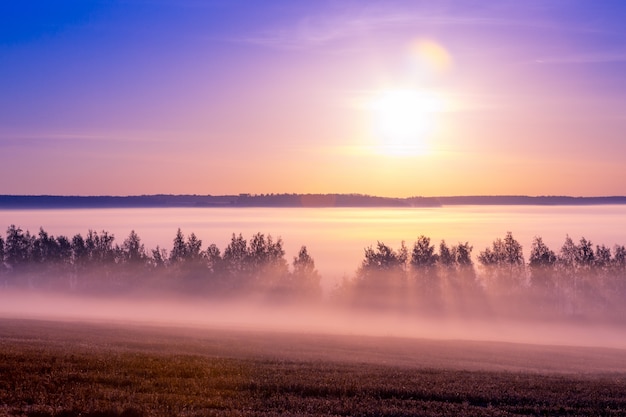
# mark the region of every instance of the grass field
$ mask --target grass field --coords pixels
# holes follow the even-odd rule
[[[618,349],[544,346],[503,343],[303,334],[200,328],[181,328],[104,323],[56,322],[31,320],[0,319],[0,415],[41,417],[56,416],[192,416],[281,415],[440,416],[459,415],[478,416],[523,415],[613,416],[626,415],[626,351]]]

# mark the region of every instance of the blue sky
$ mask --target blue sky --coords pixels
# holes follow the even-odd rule
[[[383,1],[40,1],[4,2],[0,7],[0,147],[2,154],[0,194],[135,194],[168,193],[226,194],[244,192],[357,192],[382,195],[528,194],[610,195],[626,193],[622,159],[626,152],[626,3],[619,1]],[[393,114],[394,129],[388,132],[376,124],[382,114]],[[381,110],[381,96],[413,98],[388,104]],[[446,68],[430,65],[445,54]],[[415,123],[426,120],[429,128],[416,128]]]

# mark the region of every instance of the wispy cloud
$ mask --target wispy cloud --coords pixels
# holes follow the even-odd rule
[[[0,130],[0,148],[5,147],[33,147],[56,146],[60,144],[66,144],[72,146],[89,143],[115,143],[148,142],[152,143],[159,142],[163,142],[166,135],[162,132],[113,132],[101,133],[85,131],[86,132],[65,132],[53,131],[45,132]]]
[[[409,22],[407,16],[395,15],[374,17],[353,17],[341,18],[333,17],[328,19],[308,17],[302,19],[290,27],[271,29],[232,39],[236,42],[247,43],[277,49],[306,49],[321,46],[381,29],[385,27],[403,25]]]
[[[583,27],[571,27],[560,22],[536,17],[525,18],[509,9],[484,5],[480,8],[465,9],[459,8],[453,9],[444,3],[427,3],[414,4],[403,8],[391,8],[363,7],[340,12],[334,11],[323,14],[305,16],[289,24],[279,25],[229,39],[234,42],[245,43],[276,49],[294,50],[316,48],[354,38],[365,36],[374,36],[390,29],[396,32],[406,29],[413,31],[418,30],[426,32],[432,29],[455,28],[462,26],[493,27],[525,27],[553,31],[562,31],[566,30],[587,31],[592,29]]]
[[[617,63],[626,62],[626,51],[619,51],[615,52],[606,52],[583,54],[575,54],[540,58],[536,60],[537,63],[550,64],[594,64]]]

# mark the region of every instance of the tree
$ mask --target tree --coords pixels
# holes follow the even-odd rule
[[[300,295],[318,298],[321,294],[320,282],[321,278],[315,267],[315,262],[308,252],[306,246],[302,246],[299,251],[298,256],[294,257],[292,265],[293,266],[292,281],[295,292],[302,294]]]
[[[578,266],[578,268],[587,272],[593,268],[595,261],[595,256],[592,242],[587,240],[586,238],[582,237],[580,240],[575,252],[575,260]]]
[[[89,261],[89,250],[86,245],[84,238],[80,234],[76,234],[72,239],[71,245],[72,251],[72,261],[75,267],[75,268],[84,267]]]
[[[26,266],[30,259],[30,255],[32,251],[32,239],[27,230],[26,234],[21,228],[14,225],[10,225],[6,233],[6,239],[4,253],[5,251],[5,261],[13,270]]]
[[[461,269],[473,268],[473,262],[471,258],[471,254],[473,247],[467,242],[463,243],[459,243],[452,248],[452,253],[454,261],[458,266]]]
[[[575,258],[577,266],[576,269],[576,286],[574,296],[578,310],[578,314],[585,312],[597,312],[605,309],[604,301],[600,292],[599,272],[596,256],[592,242],[581,236],[577,249]]]
[[[436,304],[440,304],[441,300],[441,285],[438,274],[437,267],[438,256],[435,253],[435,246],[430,244],[430,238],[421,235],[414,244],[411,253],[410,263],[412,275],[415,280],[417,286],[418,294],[422,298],[421,303],[429,302],[431,308]]]
[[[103,230],[100,234],[90,229],[85,240],[85,246],[87,250],[90,263],[101,266],[107,266],[111,265],[115,262],[116,252],[113,245],[114,239],[114,235],[110,234],[106,231]]]
[[[122,262],[126,264],[137,265],[141,265],[145,264],[147,260],[147,256],[144,245],[141,243],[141,239],[134,230],[131,230],[130,234],[124,241],[121,248],[122,254]]]
[[[558,298],[556,276],[556,272],[557,256],[543,241],[541,237],[535,236],[532,242],[528,265],[530,277],[531,292],[539,308],[543,310],[550,308],[558,307]]]
[[[430,238],[425,236],[421,235],[414,244],[411,254],[410,264],[413,269],[425,275],[429,275],[433,273],[436,267],[438,257],[435,253],[435,246],[430,244]]]
[[[440,243],[439,248],[438,263],[441,267],[448,268],[454,267],[456,262],[454,254],[452,250],[448,246],[444,239]]]
[[[449,247],[443,239],[439,245],[439,252],[437,262],[437,271],[439,282],[439,286],[441,293],[438,301],[440,305],[434,307],[439,308],[444,306],[449,311],[465,315],[469,314],[473,314],[484,309],[480,288],[476,280],[476,276],[471,255],[473,248],[468,242],[460,243]]]
[[[265,236],[261,233],[256,233],[250,240],[248,248],[246,257],[251,267],[258,275],[265,264],[269,263],[269,256],[268,245],[266,241]]]
[[[626,247],[623,245],[615,245],[613,251],[613,256],[611,266],[612,288],[614,293],[614,297],[619,300],[618,304],[623,304],[623,300],[626,299]]]
[[[191,233],[189,236],[185,245],[185,260],[189,261],[198,262],[202,257],[202,252],[201,248],[202,244],[202,240],[198,239],[194,233]]]
[[[461,291],[464,297],[472,297],[474,298],[479,295],[477,290],[479,290],[473,263],[471,256],[473,248],[468,242],[463,243],[459,243],[451,248],[456,268],[455,272],[453,275],[455,284]]]
[[[178,228],[176,235],[173,241],[173,246],[169,258],[170,263],[174,264],[182,261],[186,258],[187,250],[187,246],[185,242],[184,236],[180,228]]]
[[[275,242],[270,234],[267,238],[261,233],[257,233],[250,239],[247,256],[247,262],[252,277],[257,283],[261,283],[266,286],[274,287],[285,286],[285,282],[288,270],[287,263],[284,257],[285,253],[282,242],[279,237]]]
[[[611,249],[603,244],[601,245],[596,245],[594,256],[594,268],[596,271],[596,275],[598,279],[603,280],[607,279],[612,271],[612,260]]]
[[[470,270],[472,271],[471,277],[473,277],[473,262],[471,256],[473,248],[468,242],[462,243],[449,247],[443,239],[439,246],[439,253],[437,256],[437,264],[439,271],[443,274],[458,273],[463,272],[463,275],[467,275]]]
[[[576,313],[578,308],[577,306],[578,280],[578,264],[577,259],[580,255],[578,253],[578,248],[569,235],[567,235],[565,241],[560,250],[557,257],[557,263],[559,295],[561,299],[561,311],[571,310],[571,312]]]
[[[151,259],[151,263],[153,267],[159,269],[163,268],[167,265],[168,257],[166,249],[157,247],[151,251],[152,255]]]
[[[223,259],[227,273],[232,277],[241,280],[245,280],[250,268],[249,269],[248,255],[247,242],[243,237],[241,233],[238,236],[233,233],[230,242],[225,249]]]
[[[359,303],[364,303],[369,306],[392,307],[397,307],[406,295],[406,273],[408,257],[408,251],[403,241],[397,251],[379,241],[375,249],[371,247],[365,248],[365,256],[357,272],[355,284]]]
[[[0,277],[1,277],[5,270],[5,265],[4,260],[5,256],[5,244],[4,240],[1,235],[0,238]],[[2,284],[6,285],[6,281]]]
[[[258,232],[250,240],[249,246],[247,241],[241,234],[237,235],[233,234],[230,243],[225,249],[222,260],[225,273],[228,275],[230,282],[237,286],[246,286],[250,289],[260,286],[266,289],[285,285],[284,281],[288,278],[288,268],[283,247],[282,239],[274,240],[270,234],[266,238],[264,234]]]
[[[541,237],[535,236],[532,243],[529,260],[529,264],[531,285],[539,290],[551,293],[553,290],[555,285],[554,280],[554,270],[557,260],[556,254],[544,243]]]
[[[219,248],[214,244],[210,244],[207,248],[205,252],[205,257],[209,273],[214,276],[218,274],[223,273],[223,262]]]
[[[375,250],[371,246],[365,249],[365,258],[362,262],[360,269],[364,278],[371,274],[375,274],[380,272],[387,273],[404,273],[406,269],[407,255],[407,250],[403,241],[400,250],[395,251],[390,247],[379,241]]]
[[[511,232],[508,232],[503,240],[499,238],[494,241],[491,248],[487,248],[479,254],[478,259],[485,271],[488,286],[497,292],[502,293],[511,293],[519,289],[524,284],[524,260],[522,246],[518,241],[514,239]]]
[[[37,238],[35,238],[33,248],[32,260],[37,263],[50,266],[52,263],[60,260],[60,256],[58,244],[55,238],[51,236],[41,228],[40,229]]]
[[[615,245],[613,251],[614,252],[612,264],[617,271],[622,271],[626,270],[626,247],[623,245]]]
[[[457,264],[456,255],[456,247],[449,247],[445,241],[446,240],[442,240],[439,245],[439,251],[437,259],[437,266],[439,277],[442,282],[456,281]]]
[[[56,238],[59,256],[61,262],[68,266],[72,264],[72,246],[70,240],[65,236],[61,235]]]

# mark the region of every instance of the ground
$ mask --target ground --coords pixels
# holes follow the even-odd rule
[[[40,417],[57,416],[163,416],[248,415],[263,416],[286,415],[432,416],[455,415],[489,416],[508,415],[626,415],[626,351],[621,349],[384,337],[349,336],[199,327],[169,327],[126,323],[0,319],[0,415]]]

